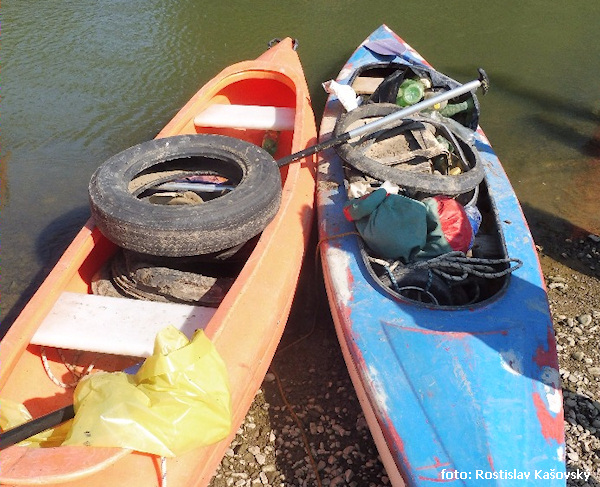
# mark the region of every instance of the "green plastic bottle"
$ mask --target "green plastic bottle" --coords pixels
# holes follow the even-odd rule
[[[468,110],[474,106],[471,98],[466,101],[454,104],[448,104],[443,108],[439,110],[440,114],[446,117],[451,117],[457,114]]]
[[[267,151],[270,155],[274,156],[277,151],[278,147],[279,132],[270,130],[267,130],[263,138],[262,144],[262,148]]]
[[[418,102],[423,98],[425,89],[424,84],[420,80],[410,79],[406,79],[400,86],[396,102],[398,105],[404,107],[413,105]]]

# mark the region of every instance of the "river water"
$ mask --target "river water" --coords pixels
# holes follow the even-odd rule
[[[482,99],[481,123],[500,157],[532,224],[550,227],[565,224],[586,233],[600,233],[597,192],[600,185],[600,140],[594,144],[594,136],[600,138],[600,2],[585,0],[562,2],[510,0],[491,2],[332,0],[202,2],[189,0],[6,1],[2,7],[1,152],[1,316],[7,326],[88,217],[87,186],[92,172],[108,157],[132,145],[152,138],[197,89],[230,63],[259,56],[271,38],[289,36],[298,39],[300,55],[311,90],[316,117],[319,121],[325,99],[320,83],[335,76],[354,48],[372,31],[384,22],[403,37],[438,69],[462,82],[477,77],[476,67],[485,68],[493,84],[490,93]]]

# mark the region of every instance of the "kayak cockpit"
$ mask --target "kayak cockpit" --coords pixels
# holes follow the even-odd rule
[[[511,272],[520,266],[520,261],[509,256],[502,231],[501,217],[492,197],[483,169],[484,159],[476,145],[480,142],[478,133],[479,103],[471,92],[438,107],[361,138],[352,139],[337,150],[344,163],[344,175],[349,201],[345,209],[346,218],[354,222],[361,236],[360,245],[363,264],[377,287],[396,299],[435,308],[458,308],[479,305],[499,297],[508,285]],[[358,107],[344,114],[339,118],[334,131],[334,137],[393,113],[404,103],[398,94],[407,81],[416,78],[426,88],[420,96],[425,98],[439,89],[452,89],[457,82],[425,67],[394,63],[367,65],[355,72],[348,82],[357,96]],[[383,187],[388,194],[383,203],[370,201],[378,198],[373,194]],[[427,205],[426,223],[416,220],[424,210],[416,203]],[[459,210],[462,220],[471,224],[460,228]],[[426,234],[422,243],[419,236],[425,225]],[[454,245],[460,239],[469,241],[467,245]],[[389,203],[390,190],[395,199]],[[398,251],[399,241],[404,245]]]

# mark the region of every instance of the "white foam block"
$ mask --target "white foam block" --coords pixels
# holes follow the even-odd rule
[[[67,349],[72,349],[131,356],[146,357],[152,354],[156,333],[171,324],[190,338],[197,329],[204,329],[215,312],[215,308],[204,307],[181,304],[155,302],[68,292],[63,292],[36,332],[30,343]]]
[[[236,105],[214,104],[208,107],[194,118],[194,122],[195,126],[237,128],[267,130],[292,130],[294,127],[295,109],[284,107],[245,105]]]

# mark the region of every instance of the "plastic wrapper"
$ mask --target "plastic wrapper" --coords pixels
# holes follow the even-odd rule
[[[24,405],[8,399],[0,399],[0,427],[4,432],[32,420],[32,416]],[[68,421],[54,428],[49,429],[27,439],[19,443],[20,446],[35,447],[51,447],[60,446],[65,439],[70,429],[71,421]]]
[[[0,399],[0,428],[4,431],[11,429],[31,420],[32,416],[23,404],[7,399]]]
[[[327,93],[336,95],[346,111],[350,111],[358,107],[360,99],[357,97],[356,93],[352,87],[348,85],[338,83],[334,80],[330,80],[321,84]]]
[[[76,413],[71,431],[64,444],[104,447],[120,447],[167,457],[180,455],[192,449],[217,442],[229,434],[231,427],[231,406],[226,367],[213,345],[200,329],[189,342],[188,338],[173,327],[168,327],[157,334],[153,355],[148,357],[134,376],[123,372],[93,374],[80,382],[75,390],[74,404]]]

